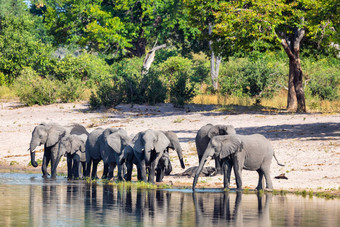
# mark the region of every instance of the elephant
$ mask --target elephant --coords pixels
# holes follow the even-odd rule
[[[118,180],[121,181],[124,179],[123,172],[124,167],[122,163],[123,163],[124,155],[123,151],[126,146],[130,144],[131,140],[127,133],[124,129],[120,128],[116,129],[117,128],[109,128],[104,130],[102,134],[98,139],[99,146],[102,159],[103,159],[104,165],[103,179],[113,179],[113,170],[116,165],[118,168]]]
[[[137,160],[137,169],[139,169],[141,174],[141,180],[146,181],[146,165],[150,168],[148,179],[148,183],[154,183],[155,170],[158,164],[159,160],[167,149],[170,148],[175,149],[178,155],[181,165],[184,170],[185,166],[182,155],[182,150],[180,146],[178,138],[175,133],[168,131],[166,132],[155,130],[150,129],[145,131],[139,132],[133,139],[133,149],[135,157]]]
[[[94,130],[89,134],[85,144],[86,156],[86,172],[85,177],[90,177],[90,173],[92,179],[98,179],[97,172],[97,168],[98,164],[102,159],[100,151],[100,147],[99,143],[97,143],[98,138],[101,136],[104,130],[103,128],[97,128]],[[92,168],[92,175],[91,172],[91,166]]]
[[[195,138],[196,147],[198,156],[200,162],[205,151],[210,141],[214,136],[219,135],[229,135],[236,134],[235,128],[231,125],[216,125],[208,124],[203,126],[199,129]],[[215,159],[216,174],[222,174],[222,170],[220,162],[219,158]]]
[[[35,127],[33,131],[29,149],[31,158],[31,163],[33,167],[39,166],[35,160],[35,150],[37,146],[44,145],[44,152],[42,165],[42,169],[43,177],[46,178],[48,177],[47,167],[51,161],[51,177],[52,179],[56,178],[57,172],[57,167],[59,162],[62,155],[59,154],[59,143],[62,138],[66,135],[66,129],[60,125],[56,123],[41,123]]]
[[[138,167],[139,161],[143,158],[143,154],[141,154],[135,153],[139,156],[138,157],[136,156],[132,146],[131,145],[127,145],[124,149],[123,152],[124,158],[121,163],[121,164],[125,163],[127,170],[127,172],[125,176],[125,180],[127,181],[131,181],[133,166],[134,163]],[[137,174],[137,178],[140,182],[142,180],[141,173],[141,169],[137,167]]]
[[[84,175],[86,170],[86,161],[85,146],[85,142],[87,138],[87,135],[70,135],[63,138],[62,138],[59,144],[59,153],[64,153],[64,154],[67,158],[67,165],[68,173],[67,177],[69,180],[74,179],[78,179]]]
[[[259,176],[258,184],[256,188],[258,190],[263,189],[262,183],[263,175],[265,176],[266,182],[266,189],[272,190],[273,186],[270,175],[270,168],[273,156],[279,166],[285,166],[279,163],[276,157],[272,146],[269,140],[262,135],[258,134],[246,135],[241,135],[235,134],[233,135],[228,135],[216,136],[212,138],[208,145],[200,162],[194,178],[192,189],[195,191],[195,187],[199,176],[205,163],[209,157],[215,157],[220,159],[224,169],[224,188],[229,189],[229,182],[228,175],[230,176],[231,167],[234,166],[235,177],[237,186],[237,190],[242,190],[242,169],[253,171],[257,171]]]
[[[156,182],[162,182],[164,177],[170,175],[171,171],[172,171],[172,167],[168,151],[165,151],[159,161],[156,170]]]

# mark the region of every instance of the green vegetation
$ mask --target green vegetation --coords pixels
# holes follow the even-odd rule
[[[60,102],[73,102],[79,100],[88,100],[93,110],[102,106],[107,108],[114,107],[120,103],[143,104],[172,103],[177,107],[183,107],[185,103],[220,104],[230,111],[234,111],[234,105],[251,106],[264,110],[269,109],[279,111],[287,108],[292,111],[317,111],[332,112],[339,110],[340,78],[338,51],[333,43],[339,43],[339,14],[334,0],[310,1],[250,1],[246,4],[242,1],[178,1],[168,0],[116,1],[114,5],[107,1],[89,1],[59,0],[58,4],[50,0],[32,0],[29,5],[21,1],[0,1],[0,99],[7,99],[17,97],[26,105],[42,105]],[[219,69],[217,90],[212,82],[210,61],[212,51],[223,59]],[[167,48],[156,50],[150,69],[143,71],[145,57],[152,48],[165,43]],[[291,49],[286,43],[293,43],[299,48]],[[287,104],[287,95],[297,93],[289,98]],[[295,37],[303,37],[303,43]]]

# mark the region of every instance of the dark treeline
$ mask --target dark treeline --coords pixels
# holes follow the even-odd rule
[[[109,107],[122,103],[152,103],[171,102],[181,107],[199,93],[209,94],[216,93],[224,96],[253,97],[259,99],[273,96],[283,89],[288,89],[287,110],[306,112],[305,97],[317,97],[321,99],[337,100],[340,77],[339,66],[339,3],[333,0],[311,1],[267,1],[263,0],[253,1],[152,0],[131,1],[121,0],[110,1],[102,0],[55,0],[0,0],[0,85],[14,90],[22,102],[28,105],[75,101],[88,98],[93,109],[103,105]]]

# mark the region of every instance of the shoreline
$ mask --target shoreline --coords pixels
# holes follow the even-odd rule
[[[41,174],[41,168],[35,168],[27,166],[30,161],[30,156],[27,150],[34,127],[42,122],[57,122],[66,128],[74,123],[82,124],[90,132],[98,127],[122,127],[130,134],[135,134],[143,130],[149,129],[174,131],[179,138],[183,153],[186,169],[181,169],[176,152],[170,150],[170,157],[173,167],[172,175],[164,177],[164,184],[175,186],[191,187],[193,178],[175,176],[190,167],[197,166],[198,161],[194,139],[198,129],[207,123],[218,124],[232,124],[238,134],[246,135],[258,133],[263,135],[271,141],[279,162],[285,164],[285,167],[278,166],[273,158],[271,169],[271,176],[275,189],[290,191],[333,191],[338,195],[340,190],[340,113],[329,114],[307,113],[303,114],[262,112],[226,111],[219,111],[210,105],[190,105],[182,109],[175,108],[170,104],[162,104],[154,106],[142,105],[120,105],[113,109],[102,111],[90,111],[87,103],[71,103],[26,107],[17,102],[1,102],[0,107],[0,173],[3,169],[31,171]],[[211,177],[199,177],[197,187],[223,188],[222,176],[215,176]],[[244,188],[251,189],[256,187],[258,177],[256,172],[242,171]],[[66,171],[66,161],[62,160],[58,167],[58,173]],[[287,176],[288,180],[273,178],[281,174]],[[235,188],[235,180],[232,172],[231,188]],[[42,153],[36,153],[36,159],[42,159]],[[213,161],[208,161],[205,166],[213,166]],[[102,164],[98,170],[102,172]]]

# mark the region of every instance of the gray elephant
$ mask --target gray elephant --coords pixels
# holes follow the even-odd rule
[[[270,175],[270,168],[273,155],[276,160],[278,165],[283,166],[283,165],[279,163],[276,157],[270,141],[260,134],[246,135],[234,135],[215,136],[211,139],[201,160],[195,175],[192,187],[194,191],[199,176],[205,163],[209,157],[216,157],[220,159],[224,167],[224,188],[229,188],[228,170],[230,172],[233,165],[238,190],[242,190],[242,178],[241,174],[243,169],[254,171],[257,171],[259,175],[259,180],[256,189],[258,190],[263,189],[262,183],[263,175],[265,176],[267,189],[272,190],[273,186]],[[227,161],[230,157],[231,162]]]
[[[196,147],[198,156],[200,162],[205,151],[210,141],[214,136],[219,135],[229,135],[236,134],[235,128],[231,125],[216,125],[208,124],[203,126],[199,129],[195,138]],[[221,162],[217,157],[215,160],[216,173],[218,174],[222,174],[222,170],[220,162]]]
[[[185,167],[182,155],[182,150],[180,146],[179,141],[175,133],[171,132],[164,132],[150,129],[139,133],[134,137],[133,142],[133,149],[135,157],[137,160],[137,169],[139,169],[141,173],[141,179],[146,182],[146,165],[150,169],[148,178],[148,182],[154,183],[155,171],[158,164],[159,160],[167,149],[170,148],[175,149],[178,155],[182,168],[184,169]]]
[[[88,136],[85,146],[86,154],[86,172],[85,177],[90,177],[90,173],[92,179],[98,179],[97,172],[97,168],[98,164],[102,159],[100,151],[100,146],[98,142],[97,144],[98,139],[102,134],[104,130],[103,128],[97,128],[91,132]],[[91,171],[91,166],[92,168],[92,174]]]
[[[125,163],[127,170],[127,172],[125,176],[125,180],[127,181],[131,181],[133,166],[134,165],[138,166],[137,167],[137,178],[140,182],[142,180],[141,173],[141,168],[138,168],[139,162],[139,160],[143,158],[143,154],[141,154],[135,153],[138,155],[138,159],[136,156],[132,146],[130,145],[129,145],[125,147],[123,151],[124,158],[121,163],[121,164]]]
[[[67,158],[67,165],[68,173],[67,177],[69,180],[74,179],[78,179],[84,175],[86,170],[86,164],[85,143],[87,136],[85,135],[82,136],[78,135],[70,135],[63,138],[62,138],[59,144],[59,153],[64,153],[64,154]]]
[[[118,181],[122,181],[124,177],[123,174],[123,168],[124,168],[123,164],[124,155],[123,151],[126,146],[130,144],[131,140],[127,133],[124,129],[120,128],[109,128],[104,130],[102,134],[98,139],[101,155],[102,159],[103,159],[104,165],[103,179],[109,179],[113,178],[113,170],[117,165],[118,171]]]
[[[166,151],[162,156],[159,161],[156,170],[156,182],[162,182],[164,177],[170,175],[171,171],[172,171],[172,167],[168,151]]]
[[[42,165],[42,169],[43,177],[46,178],[48,177],[47,167],[51,161],[51,178],[56,178],[57,172],[57,167],[59,162],[62,155],[59,154],[59,143],[62,138],[66,135],[66,129],[60,125],[56,123],[41,123],[35,127],[33,131],[29,149],[31,157],[31,162],[32,166],[37,167],[38,165],[35,159],[35,150],[37,146],[44,145],[44,152]]]

